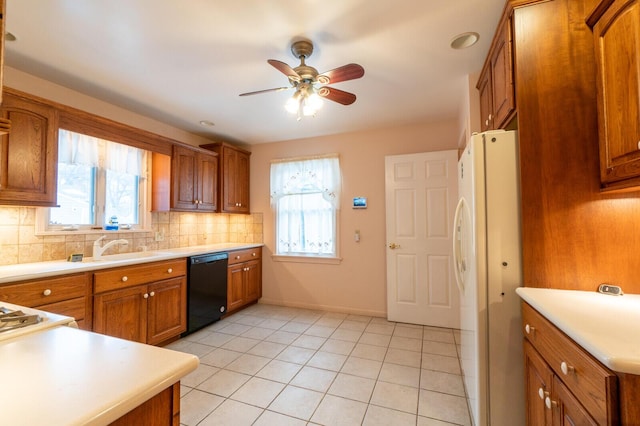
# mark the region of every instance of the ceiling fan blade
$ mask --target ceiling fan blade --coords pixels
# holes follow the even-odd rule
[[[281,91],[289,89],[293,87],[278,87],[280,88],[275,88],[262,90],[244,93],[243,93],[238,96],[246,96],[264,93]]]
[[[339,103],[343,105],[348,105],[353,104],[356,100],[356,95],[348,92],[325,86],[319,89],[318,92],[319,95],[328,99],[335,102]]]
[[[364,74],[364,68],[357,64],[351,63],[334,69],[323,73],[317,77],[318,81],[322,84],[327,84],[340,82],[350,80],[361,78]]]
[[[292,68],[287,64],[283,62],[277,60],[269,59],[267,62],[281,72],[287,76],[291,79],[299,81],[300,77],[293,68]]]

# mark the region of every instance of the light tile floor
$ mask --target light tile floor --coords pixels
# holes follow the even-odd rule
[[[403,426],[470,425],[470,421],[458,359],[459,334],[456,330],[390,322],[380,318],[257,304],[167,346],[172,349],[195,354],[200,358],[200,367],[181,381],[181,424],[189,426],[228,425],[280,426],[293,425],[386,425]]]

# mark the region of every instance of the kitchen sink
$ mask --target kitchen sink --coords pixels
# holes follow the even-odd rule
[[[166,252],[156,251],[141,251],[137,252],[124,253],[109,255],[104,255],[99,258],[87,258],[86,261],[93,262],[111,261],[128,260],[143,259],[164,256],[170,254]]]

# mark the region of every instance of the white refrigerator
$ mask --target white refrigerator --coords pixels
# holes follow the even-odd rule
[[[473,424],[477,426],[516,426],[525,425],[523,356],[519,298],[514,290],[522,284],[518,150],[516,132],[501,130],[475,134],[471,137],[458,163],[458,178],[459,198],[454,221],[454,256],[455,276],[461,297],[461,364],[466,393]]]

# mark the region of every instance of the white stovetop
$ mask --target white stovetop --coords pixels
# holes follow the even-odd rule
[[[198,367],[199,361],[196,356],[85,331],[70,327],[60,326],[50,329],[13,338],[0,343],[0,377],[3,383],[0,387],[0,424],[38,426],[43,425],[107,425],[173,384]]]
[[[628,294],[621,296],[606,295],[595,292],[521,287],[516,290],[519,296],[608,368],[616,372],[640,375],[640,295]]]

